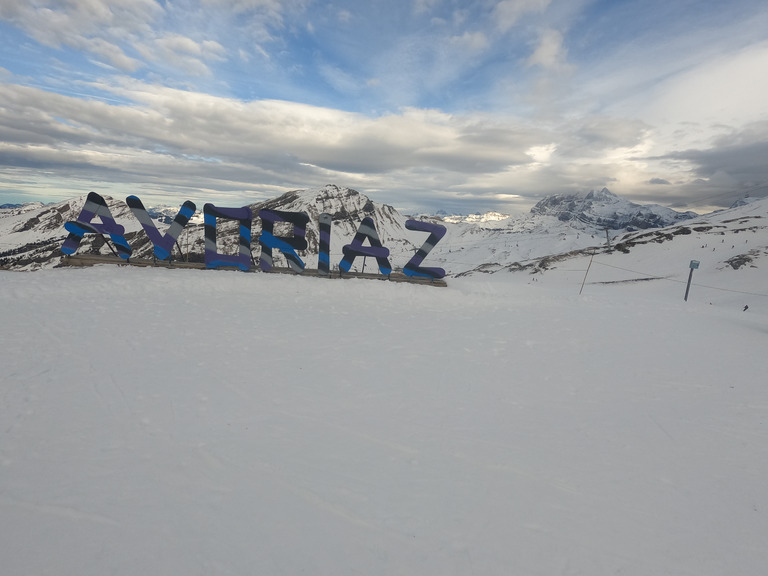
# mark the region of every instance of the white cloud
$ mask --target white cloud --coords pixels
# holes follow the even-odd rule
[[[525,153],[532,158],[533,162],[539,165],[549,164],[553,154],[557,150],[557,145],[553,143],[545,145],[534,146],[528,149]]]
[[[212,74],[208,63],[226,60],[226,51],[222,45],[215,41],[207,40],[200,42],[179,34],[167,34],[145,45],[138,45],[137,49],[146,61],[157,62],[164,66],[168,65],[195,76],[203,76]]]
[[[123,71],[130,72],[134,72],[142,67],[143,63],[137,59],[127,56],[121,48],[115,44],[111,43],[99,38],[92,39],[82,39],[78,40],[77,45],[94,55],[100,56],[115,67]]]
[[[482,114],[455,114],[412,108],[377,118],[325,108],[274,100],[247,102],[166,88],[127,80],[120,85],[102,84],[100,88],[134,104],[120,107],[11,85],[0,85],[5,111],[0,117],[0,161],[12,157],[14,166],[53,171],[77,185],[84,178],[151,184],[155,190],[173,196],[180,187],[188,190],[205,189],[210,196],[239,194],[243,202],[258,189],[274,192],[331,182],[362,188],[371,193],[381,189],[391,204],[416,192],[423,206],[438,202],[434,196],[465,191],[467,200],[480,203],[484,194],[512,194],[517,207],[533,204],[537,195],[560,191],[598,188],[607,185],[617,192],[659,194],[659,187],[647,183],[657,177],[674,183],[691,181],[685,176],[694,164],[711,169],[710,177],[701,170],[697,175],[717,179],[723,166],[734,165],[729,157],[693,151],[666,159],[648,159],[648,152],[653,133],[641,122],[597,116],[546,127],[517,118]],[[754,171],[752,155],[759,154],[763,128],[756,126],[752,132],[720,144],[733,158],[751,156],[740,169],[754,181],[767,171]],[[670,199],[678,186],[663,186]],[[738,182],[739,174],[730,174],[731,181]]]
[[[12,21],[33,38],[45,45],[56,47],[63,45],[86,49],[90,41],[99,38],[104,42],[114,43],[148,33],[151,25],[162,12],[162,8],[153,0],[97,0],[60,2],[56,0],[40,0],[35,2],[16,2],[10,1],[0,3],[0,18]]]
[[[318,66],[318,70],[325,81],[339,93],[350,94],[357,93],[365,83],[359,80],[353,75],[348,73],[339,67],[326,64],[322,64]]]
[[[252,190],[254,186],[304,187],[335,177],[346,185],[359,184],[389,190],[397,196],[397,189],[420,190],[425,202],[435,193],[430,189],[451,187],[464,178],[463,174],[491,174],[510,165],[531,161],[524,151],[536,142],[536,130],[504,130],[503,119],[479,116],[456,116],[430,110],[406,109],[401,113],[377,118],[281,101],[242,102],[127,81],[122,85],[99,86],[135,103],[131,106],[116,106],[53,94],[30,88],[0,85],[0,95],[8,108],[0,118],[0,159],[14,157],[16,165],[56,168],[63,174],[98,177],[150,182],[156,187],[174,190],[181,186],[229,191],[233,189]],[[13,118],[29,117],[30,111],[35,111],[37,122],[19,124],[12,135]],[[191,158],[215,158],[217,163],[195,161]]]
[[[768,70],[768,41],[732,53],[722,54],[660,84],[649,94],[644,109],[644,113],[660,122],[694,122],[703,125],[718,123],[737,126],[766,117],[766,95],[768,91]]]
[[[502,0],[494,7],[494,20],[498,28],[503,32],[507,31],[517,24],[520,19],[525,15],[532,12],[541,12],[545,10],[549,4],[551,0]]]
[[[282,30],[287,26],[286,21],[304,12],[310,0],[200,0],[201,6],[205,9],[213,8],[215,14],[232,14],[237,16],[236,21],[246,26],[252,38],[257,42],[261,44],[274,41],[273,30]]]
[[[566,56],[563,46],[563,36],[559,31],[552,29],[546,29],[541,32],[538,44],[534,52],[529,58],[527,62],[529,66],[538,66],[545,69],[556,69],[560,68],[564,65]]]
[[[462,50],[467,50],[474,54],[485,52],[490,46],[489,40],[483,32],[478,31],[476,32],[465,32],[464,35],[451,37],[450,43]]]

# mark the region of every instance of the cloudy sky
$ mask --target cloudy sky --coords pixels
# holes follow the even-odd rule
[[[148,203],[212,202],[221,206],[239,206],[291,190],[333,184],[350,187],[405,211],[444,209],[451,212],[527,209],[545,194],[606,188],[629,199],[703,211],[723,206],[744,195],[768,195],[768,3],[761,0],[409,0],[323,2],[305,0],[0,0],[0,202],[65,199],[92,190],[119,198],[135,193]]]

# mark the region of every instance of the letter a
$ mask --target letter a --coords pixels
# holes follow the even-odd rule
[[[339,265],[340,269],[344,272],[348,272],[351,268],[352,264],[357,256],[368,256],[376,258],[381,274],[387,275],[391,274],[392,269],[388,259],[389,253],[389,249],[382,246],[372,218],[366,216],[362,221],[354,238],[351,244],[345,245],[342,249],[344,256]],[[363,246],[363,242],[366,238],[370,241],[370,246]]]
[[[130,258],[132,251],[124,236],[125,231],[124,227],[116,223],[103,197],[94,192],[90,192],[82,209],[76,221],[67,221],[63,227],[70,233],[62,245],[62,253],[69,255],[76,253],[82,239],[86,233],[93,233],[102,235],[108,234],[115,245],[119,256],[126,260]],[[97,217],[101,219],[102,224],[92,223],[92,220]]]

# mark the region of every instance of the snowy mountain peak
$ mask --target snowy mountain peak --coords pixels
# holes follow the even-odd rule
[[[374,215],[377,211],[394,212],[393,208],[386,205],[377,205],[366,196],[353,189],[330,184],[323,187],[291,191],[284,194],[277,198],[252,205],[254,209],[268,209],[288,211],[306,211],[312,218],[321,213],[330,213],[335,220],[347,218],[353,215]]]
[[[377,203],[358,191],[331,184],[318,188],[290,191],[277,198],[251,205],[255,217],[260,209],[268,209],[293,212],[306,212],[312,222],[317,222],[319,214],[326,213],[332,215],[333,225],[333,234],[338,237],[338,242],[351,238],[355,233],[361,221],[366,217],[372,217],[382,239],[397,243],[406,237],[404,226],[406,218],[400,214],[390,205]],[[318,238],[314,224],[307,229],[307,240],[310,252],[317,251]],[[404,244],[410,248],[410,242]]]
[[[610,192],[606,187],[598,191],[592,191],[588,193],[556,194],[544,198],[531,209],[531,214],[555,216],[562,222],[578,221],[597,227],[618,230],[629,228],[641,229],[662,227],[697,216],[694,212],[681,213],[656,204],[640,205],[624,199]]]
[[[594,201],[595,202],[606,203],[610,204],[622,202],[622,199],[616,195],[612,193],[605,187],[598,191],[592,190],[586,194],[585,199]]]

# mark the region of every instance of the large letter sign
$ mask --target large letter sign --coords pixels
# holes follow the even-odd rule
[[[391,274],[392,268],[388,258],[390,250],[382,246],[372,218],[366,216],[361,223],[355,236],[351,244],[346,245],[342,248],[344,256],[338,267],[344,272],[349,272],[354,261],[357,256],[370,256],[376,258],[381,274],[386,275]],[[370,241],[370,247],[363,246],[363,242],[366,238]]]
[[[250,207],[234,208],[219,208],[207,202],[204,206],[205,254],[205,263],[207,268],[236,267],[245,272],[251,268],[250,252],[252,213]],[[235,255],[222,254],[217,251],[216,233],[217,229],[217,218],[237,220],[239,224],[239,253]]]
[[[428,237],[403,268],[403,274],[392,275],[389,249],[383,246],[372,216],[363,217],[351,242],[342,247],[343,256],[339,264],[339,277],[350,272],[357,256],[376,258],[380,274],[391,280],[435,280],[443,278],[446,273],[443,268],[422,266],[423,261],[446,233],[445,226],[419,220],[406,220],[405,227],[409,230],[428,233]],[[206,268],[236,268],[246,272],[252,270],[251,231],[254,216],[250,207],[230,208],[206,203],[203,208],[204,222],[204,259]],[[308,213],[263,209],[258,214],[262,223],[259,241],[261,252],[259,267],[262,271],[283,271],[274,267],[274,249],[279,250],[286,259],[289,270],[297,274],[305,273],[306,265],[296,251],[308,249],[307,232],[310,219]],[[113,244],[107,245],[124,260],[129,260],[132,250],[125,237],[125,228],[116,223],[104,198],[91,191],[76,221],[67,221],[64,226],[69,233],[62,245],[61,251],[68,256],[76,252],[85,234],[109,235]],[[126,203],[152,244],[154,257],[160,260],[169,260],[181,234],[195,213],[196,207],[192,201],[185,201],[165,233],[161,233],[138,197],[131,195],[126,198]],[[318,244],[317,275],[331,278],[330,253],[331,234],[333,222],[331,214],[321,213],[318,217]],[[236,221],[238,226],[238,250],[220,250],[217,243],[218,225],[220,220]],[[284,232],[274,233],[278,223],[290,224]],[[146,266],[147,260],[140,259],[132,263]],[[144,254],[146,242],[142,241],[140,254]],[[183,266],[197,267],[192,262]],[[103,260],[88,257],[84,260]],[[92,221],[100,218],[100,223]]]
[[[408,276],[415,276],[431,278],[443,278],[445,275],[445,269],[434,267],[419,267],[424,259],[445,234],[446,230],[445,226],[414,220],[408,220],[405,224],[406,229],[417,231],[430,232],[429,236],[422,246],[406,265],[405,265],[402,272]]]
[[[309,221],[309,216],[303,212],[289,212],[264,209],[258,212],[262,220],[262,230],[259,240],[261,248],[260,268],[264,271],[270,271],[273,266],[272,248],[276,248],[283,253],[291,270],[297,273],[303,272],[305,264],[294,250],[306,250],[308,245],[306,239],[306,226]],[[294,235],[289,237],[280,237],[274,236],[274,222],[288,222],[294,225]]]
[[[161,235],[139,198],[135,196],[127,196],[126,202],[146,233],[153,245],[155,255],[159,260],[164,260],[170,257],[174,244],[177,240],[181,232],[195,212],[196,208],[195,204],[190,201],[185,201],[165,235]]]
[[[124,236],[125,232],[124,227],[116,223],[103,197],[94,192],[89,192],[85,204],[76,221],[65,222],[65,229],[70,233],[64,242],[61,249],[64,254],[70,255],[76,252],[83,237],[86,233],[105,234],[109,235],[116,247],[120,257],[127,260],[133,251]],[[96,217],[100,217],[102,224],[95,224],[90,222]]]

